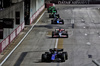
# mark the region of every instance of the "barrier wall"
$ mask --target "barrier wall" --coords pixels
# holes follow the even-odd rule
[[[25,23],[23,21],[22,24],[17,27],[9,36],[0,43],[0,53],[11,43],[14,39],[15,38],[16,38],[19,33],[24,29]],[[30,19],[30,24],[36,19],[34,18],[38,18],[37,17],[45,7],[45,5],[44,5],[39,9],[37,10],[39,11],[35,11],[37,12],[33,15],[32,16]]]
[[[30,19],[30,24],[34,21],[41,12],[45,7],[45,5],[44,5],[34,13]]]
[[[9,36],[0,43],[0,53],[11,43],[14,39],[15,38],[16,38],[19,33],[23,30],[25,25],[23,21],[22,24],[17,27]]]

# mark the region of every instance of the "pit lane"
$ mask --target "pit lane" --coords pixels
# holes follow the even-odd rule
[[[91,22],[91,21],[93,18],[96,23],[99,22],[99,18],[100,19],[98,10],[97,10],[90,8],[84,8],[80,9],[76,8],[78,9],[66,9],[66,11],[64,10],[58,10],[58,12],[63,19],[65,20],[65,24],[63,25],[51,25],[50,18],[49,20],[48,15],[46,12],[44,15],[38,23],[32,30],[28,36],[25,39],[22,43],[8,59],[4,64],[3,66],[19,66],[17,65],[24,66],[96,66],[92,61],[92,59],[100,59],[97,57],[100,57],[100,40],[99,36],[98,38],[97,29],[99,32],[99,27],[98,23],[97,25]],[[48,31],[51,31],[59,27],[65,28],[68,32],[70,37],[68,38],[64,38],[59,40],[58,43],[59,44],[58,46],[59,48],[63,48],[65,49],[63,50],[68,52],[68,60],[66,62],[62,63],[44,63],[40,61],[42,53],[46,52],[47,51],[51,48],[53,48],[56,40],[55,38],[50,38],[47,34]],[[71,27],[71,20],[73,16],[72,12],[74,13],[75,17],[74,16],[75,22],[75,28],[73,29]],[[84,23],[81,23],[81,17],[83,17],[85,21],[85,25]],[[92,55],[92,58],[88,58],[89,53],[90,54]],[[90,42],[91,44],[92,45],[87,45],[87,42]],[[82,28],[85,26],[90,27],[88,28]],[[86,33],[89,35],[87,36],[83,35]],[[90,13],[92,14],[89,14]],[[91,16],[93,17],[90,17]],[[73,31],[73,34],[72,32]],[[95,33],[92,33],[93,32]]]

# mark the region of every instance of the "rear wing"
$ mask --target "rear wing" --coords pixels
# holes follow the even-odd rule
[[[60,29],[61,30],[66,30],[64,29]],[[55,30],[59,30],[59,29],[55,29]]]
[[[54,49],[49,49],[50,52],[56,51],[59,52],[63,51],[63,49],[62,49],[52,48]],[[55,49],[56,49],[57,50],[55,50]]]

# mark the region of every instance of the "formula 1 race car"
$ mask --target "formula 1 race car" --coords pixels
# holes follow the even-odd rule
[[[49,8],[47,8],[48,13],[49,13],[54,9],[55,10],[57,9],[53,6],[49,6]]]
[[[63,49],[59,49],[55,48],[54,49],[50,49],[49,52],[45,52],[44,55],[43,53],[41,58],[43,59],[41,59],[43,63],[44,62],[65,62],[65,60],[68,60],[68,56],[67,52],[63,52]]]
[[[59,18],[60,17],[59,14],[55,13],[51,13],[53,14],[49,14],[49,18],[54,18],[58,17]]]
[[[48,13],[57,13],[57,12],[56,8],[52,8],[54,9],[48,10]]]
[[[53,18],[55,19],[51,20],[51,24],[64,24],[64,20],[60,18]]]
[[[54,38],[58,37],[57,38],[59,37],[64,38],[68,38],[68,32],[64,30],[66,29],[60,29],[62,28],[58,29],[55,29],[55,31],[52,31],[52,37]]]

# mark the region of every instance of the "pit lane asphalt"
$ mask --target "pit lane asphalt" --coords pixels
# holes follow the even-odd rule
[[[14,52],[3,65],[4,66],[96,66],[92,61],[92,59],[100,59],[99,56],[100,58],[100,40],[99,36],[97,32],[99,32],[100,25],[98,24],[100,20],[100,14],[98,9],[86,8],[79,8],[69,9],[69,8],[65,10],[58,10],[58,12],[63,19],[65,20],[65,24],[63,25],[51,25],[50,22],[51,19],[48,18],[48,14],[46,12],[44,15],[38,23],[32,30],[22,43]],[[58,27],[66,28],[64,29],[68,30],[69,36],[69,38],[64,38],[63,43],[64,51],[67,51],[68,53],[68,60],[62,63],[45,63],[40,61],[42,53],[43,53],[49,50],[49,49],[54,47],[55,41],[56,39],[49,36],[47,36],[48,31],[51,31],[55,29],[56,28],[60,28]],[[73,30],[71,27],[71,20],[73,16],[74,13],[75,24],[75,28]],[[85,23],[82,23],[81,20],[84,19],[85,21]],[[88,55],[92,55],[92,58],[88,58]],[[87,28],[82,28],[85,26]],[[61,8],[63,7],[59,7],[59,9]],[[90,44],[86,44],[89,43],[90,41]],[[95,22],[92,22],[93,21]],[[88,35],[85,35],[86,34]]]

